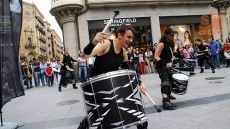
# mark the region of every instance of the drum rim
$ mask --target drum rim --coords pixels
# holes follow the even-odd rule
[[[117,71],[113,71],[101,74],[98,75],[90,78],[85,82],[81,84],[81,87],[83,87],[91,83],[97,82],[101,80],[107,79],[113,77],[121,76],[123,75],[127,75],[127,73],[132,74],[136,75],[135,74],[136,72],[132,70],[115,70]]]
[[[194,62],[196,61],[193,59],[184,59],[182,60]]]
[[[188,81],[189,79],[189,77],[187,75],[179,73],[177,73],[173,74],[172,73],[172,77],[173,79],[178,80],[177,78],[173,77],[173,75],[177,74],[175,75],[183,75],[187,77],[187,79],[185,80],[180,80],[181,81]]]

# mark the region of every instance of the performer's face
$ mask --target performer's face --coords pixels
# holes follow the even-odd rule
[[[68,54],[68,49],[65,49],[64,53],[65,51],[65,54]]]
[[[126,30],[124,34],[125,35],[121,35],[119,32],[118,36],[121,41],[121,46],[125,48],[128,48],[129,46],[133,41],[133,32],[130,30]]]
[[[178,34],[174,34],[174,40],[180,39],[178,37],[180,36]]]
[[[174,38],[174,34],[167,34],[166,37],[169,41],[173,40]]]

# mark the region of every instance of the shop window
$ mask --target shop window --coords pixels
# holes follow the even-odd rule
[[[131,47],[132,46],[139,49],[146,50],[147,47],[153,48],[151,47],[153,46],[152,39],[151,26],[133,26],[136,31],[136,35],[135,33],[133,43],[131,43]],[[100,32],[104,29],[90,29],[89,32],[89,38],[91,42],[95,36],[97,32]],[[113,39],[114,37],[113,32],[115,32],[117,28],[118,27],[113,27],[115,28],[109,28],[108,32],[107,32],[109,37],[107,38],[111,38]]]
[[[162,25],[160,26],[161,30],[161,35],[164,35],[164,31],[169,27],[173,29],[178,32],[178,35],[175,35],[174,40],[180,41],[182,44],[183,45],[189,44],[187,43],[190,42],[192,46],[196,45],[193,43],[195,43],[195,39],[199,39],[204,40],[207,42],[209,37],[213,35],[214,34],[210,31],[212,30],[211,28],[207,28],[203,29],[200,25],[200,23],[194,23],[192,24],[187,24],[171,25]]]

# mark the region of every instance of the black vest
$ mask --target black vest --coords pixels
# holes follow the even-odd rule
[[[101,56],[96,56],[96,57],[93,68],[92,69],[90,76],[91,77],[101,74],[109,72],[118,70],[118,69],[121,65],[124,59],[123,52],[123,51],[122,47],[120,53],[116,54],[114,50],[114,47],[113,42],[114,41],[110,40],[111,43],[109,51],[105,54]]]
[[[70,55],[66,56],[67,55],[63,54],[63,59],[62,64],[63,64],[65,65],[61,67],[65,67],[67,64],[69,66],[71,63]]]
[[[172,41],[168,42],[165,40],[163,41],[164,47],[162,50],[160,57],[163,61],[167,63],[172,62],[172,56],[174,48],[174,42]],[[170,49],[171,47],[171,51]]]

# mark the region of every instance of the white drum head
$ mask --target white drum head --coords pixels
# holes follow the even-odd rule
[[[71,68],[67,68],[68,71],[75,71]]]
[[[196,61],[192,59],[184,59],[185,61],[194,62]]]
[[[189,80],[189,77],[187,75],[181,74],[174,74],[171,76],[177,80]]]

